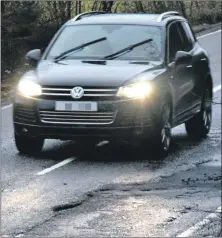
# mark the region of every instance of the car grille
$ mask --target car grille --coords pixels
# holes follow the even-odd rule
[[[36,116],[35,111],[34,109],[30,107],[18,106],[17,108],[16,106],[15,115],[15,121],[17,121],[25,123],[35,123],[36,121]]]
[[[78,101],[85,100],[101,101],[108,100],[116,100],[116,95],[118,88],[115,87],[111,88],[104,88],[88,87],[84,87],[84,94],[81,99],[78,99]],[[56,100],[74,100],[71,95],[71,89],[72,91],[73,87],[55,87],[49,86],[51,87],[43,86],[42,89],[42,93],[41,98],[45,99]]]
[[[58,124],[66,124],[66,125],[77,124],[84,125],[82,124],[88,125],[103,124],[109,124],[113,123],[114,120],[116,115],[116,112],[66,112],[46,111],[40,111],[40,114],[41,122],[45,123]]]

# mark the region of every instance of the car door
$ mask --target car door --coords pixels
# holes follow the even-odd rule
[[[189,69],[190,84],[189,93],[187,96],[186,100],[187,104],[187,109],[188,113],[196,111],[198,107],[198,103],[200,106],[200,93],[197,89],[198,81],[199,76],[200,78],[201,76],[203,81],[204,70],[205,72],[206,67],[203,67],[200,71],[200,66],[204,66],[204,57],[201,52],[200,48],[193,35],[191,35],[191,31],[190,31],[188,23],[184,21],[177,23],[183,39],[183,51],[187,52],[188,53],[192,56],[192,59],[187,66]]]
[[[175,56],[178,51],[186,51],[192,55],[193,46],[190,43],[187,38],[184,30],[180,21],[171,23],[168,27],[168,63],[171,69],[170,74],[170,83],[172,87],[175,105],[174,109],[175,115],[177,119],[185,117],[190,107],[190,103],[192,102],[192,93],[194,85],[194,76],[193,71],[192,60],[188,63],[175,66]]]
[[[192,94],[190,98],[192,100],[191,104],[194,106],[199,104],[199,106],[201,102],[201,98],[204,86],[204,80],[210,71],[209,59],[206,51],[201,47],[194,34],[188,22],[181,22],[184,30],[188,39],[192,46],[192,49],[191,53],[193,58],[192,63],[194,85]]]

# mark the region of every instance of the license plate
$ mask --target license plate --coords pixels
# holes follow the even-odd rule
[[[58,111],[96,111],[98,110],[97,103],[98,102],[70,102],[58,101],[57,103],[56,101],[55,110]]]

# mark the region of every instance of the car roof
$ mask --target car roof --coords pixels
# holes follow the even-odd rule
[[[118,13],[109,13],[105,14],[102,14],[85,16],[85,17],[77,21],[75,19],[72,19],[65,24],[69,25],[73,25],[92,24],[130,24],[147,25],[162,26],[166,25],[167,22],[171,20],[185,20],[183,17],[179,16],[170,16],[165,19],[161,20],[163,21],[158,21],[158,17],[159,18],[161,14],[155,14],[135,13],[120,14]]]

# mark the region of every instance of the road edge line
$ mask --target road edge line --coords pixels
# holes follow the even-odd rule
[[[216,211],[212,213],[207,216],[201,221],[195,224],[195,225],[191,227],[187,230],[183,232],[176,236],[177,237],[190,237],[196,234],[193,233],[201,229],[202,229],[203,226],[207,225],[212,222],[211,219],[219,218],[218,217],[218,213],[221,213],[221,206],[219,207],[215,210]]]
[[[207,34],[205,34],[201,36],[195,37],[198,39],[204,38],[204,37],[208,36],[219,33],[220,31],[221,33],[221,29]]]
[[[1,110],[4,110],[12,106],[12,104],[11,104],[1,107]]]
[[[48,173],[65,165],[77,159],[77,157],[72,157],[74,158],[68,158],[56,164],[51,166],[51,167],[45,169],[37,173],[36,175],[40,176]]]
[[[221,90],[221,84],[213,88],[213,92],[215,93],[220,90]]]

